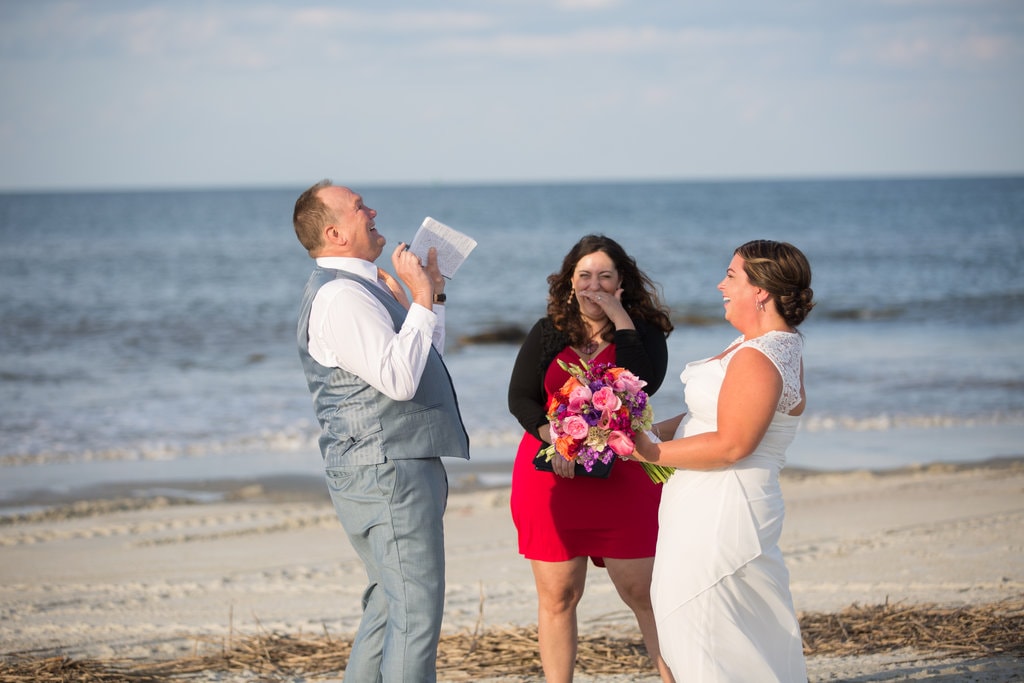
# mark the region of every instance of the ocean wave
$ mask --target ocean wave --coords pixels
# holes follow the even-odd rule
[[[990,290],[974,293],[952,292],[930,297],[911,298],[895,303],[889,302],[882,304],[863,303],[851,306],[821,302],[812,314],[817,318],[840,323],[852,321],[877,322],[926,322],[946,321],[962,325],[969,323],[1002,324],[1019,316],[1024,307],[1024,291],[1016,291],[1011,289],[994,296]]]
[[[883,414],[861,417],[822,415],[808,415],[801,422],[800,429],[811,432],[850,431],[889,431],[901,429],[940,429],[958,427],[977,427],[1007,425],[1024,425],[1024,412],[1009,412],[992,415],[976,416],[930,415],[901,415]]]
[[[319,455],[318,430],[284,430],[251,436],[177,443],[161,442],[142,443],[110,448],[75,451],[68,449],[43,450],[31,452],[0,454],[0,467],[32,466],[51,464],[116,462],[167,461],[216,456],[251,453],[271,453],[290,454],[306,452]],[[469,433],[472,448],[509,448],[512,454],[522,436],[522,432],[508,429],[485,429]]]
[[[69,463],[146,461],[166,461],[207,456],[248,452],[271,453],[294,453],[306,450],[318,453],[317,434],[282,431],[232,439],[210,440],[177,443],[163,442],[141,443],[109,448],[74,451],[68,449],[42,450],[37,452],[0,454],[0,467]]]
[[[158,442],[91,450],[73,451],[64,449],[24,453],[0,454],[0,468],[75,463],[158,462],[241,454],[319,454],[318,431],[291,429],[245,437],[177,443]],[[880,432],[906,429],[933,430],[1024,425],[1024,411],[981,416],[920,415],[901,415],[883,414],[861,417],[820,414],[805,416],[799,428],[803,431],[816,433],[841,432]],[[523,432],[517,428],[495,427],[470,431],[471,449],[507,451],[511,460]]]

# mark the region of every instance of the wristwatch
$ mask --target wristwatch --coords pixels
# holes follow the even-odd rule
[[[437,293],[433,295],[433,304],[444,304],[446,301],[446,294],[442,292],[443,293]]]

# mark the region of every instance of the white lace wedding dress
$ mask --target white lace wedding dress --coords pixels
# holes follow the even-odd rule
[[[748,341],[740,337],[724,357],[688,363],[682,374],[687,413],[675,437],[692,435],[716,430],[718,396],[728,363],[739,348],[754,347],[766,355],[779,369],[784,386],[780,403],[767,432],[754,453],[728,468],[702,472],[678,469],[664,486],[659,515],[659,532],[652,588],[652,595],[662,654],[679,682],[807,682],[801,638],[789,588],[789,576],[778,545],[785,513],[778,477],[800,418],[785,414],[799,404],[802,339],[798,333],[772,332]]]

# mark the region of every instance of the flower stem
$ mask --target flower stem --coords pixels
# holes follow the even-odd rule
[[[641,464],[651,480],[657,484],[662,484],[667,481],[674,471],[674,468],[659,465],[647,462],[641,462]]]

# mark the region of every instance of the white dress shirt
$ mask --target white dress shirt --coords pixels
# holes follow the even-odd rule
[[[431,343],[441,354],[445,343],[444,306],[439,305],[433,311],[413,303],[399,332],[395,332],[391,316],[383,304],[360,284],[345,278],[338,278],[324,285],[314,297],[309,322],[309,354],[320,364],[327,367],[338,367],[353,373],[390,398],[397,400],[410,400],[415,393],[429,354]],[[368,280],[371,286],[380,286],[391,295],[386,286],[377,279],[377,265],[366,260],[343,257],[322,257],[316,259],[317,265],[328,269],[342,270]]]

